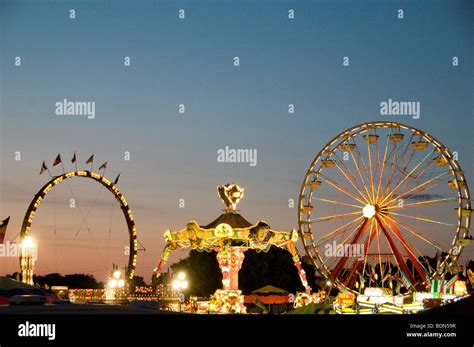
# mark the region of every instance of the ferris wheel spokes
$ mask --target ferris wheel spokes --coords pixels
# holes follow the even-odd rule
[[[305,248],[319,271],[339,289],[354,291],[353,285],[363,287],[362,283],[368,276],[369,282],[383,285],[396,279],[398,291],[401,286],[408,290],[430,288],[430,278],[444,276],[447,266],[454,268],[459,252],[453,253],[452,247],[458,243],[457,239],[469,232],[470,203],[469,194],[462,170],[447,148],[427,133],[405,125],[393,122],[373,122],[356,126],[341,133],[328,143],[313,161],[307,173],[301,189],[299,211],[299,222]],[[328,242],[335,242],[339,245],[350,246],[363,242],[364,256],[353,260],[346,255],[331,258],[324,254],[322,247],[327,246]],[[442,256],[437,266],[429,266],[428,255]],[[454,237],[453,242],[447,243],[444,236],[437,240],[444,233],[451,233]],[[384,275],[390,264],[395,264],[392,271]],[[340,154],[344,150],[344,160]]]

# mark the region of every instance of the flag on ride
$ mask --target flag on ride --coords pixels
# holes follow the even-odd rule
[[[116,178],[114,182],[112,183],[117,184],[121,173],[119,173]]]
[[[3,244],[6,232],[7,227],[9,222],[10,217],[7,217],[6,219],[0,222],[0,244]]]
[[[102,164],[99,168],[99,170],[104,169],[108,168],[107,167],[107,163],[109,162],[106,162]]]
[[[43,161],[40,171],[40,175],[45,171],[48,169],[44,161]]]
[[[76,157],[76,153],[74,150],[74,154],[73,157],[71,161],[73,163],[75,163],[77,158]]]
[[[55,166],[61,163],[62,161],[60,155],[61,154],[58,154],[53,164],[53,166]]]
[[[94,159],[94,155],[92,155],[86,162],[86,164],[92,163]]]

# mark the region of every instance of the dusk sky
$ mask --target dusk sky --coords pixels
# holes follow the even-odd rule
[[[108,160],[107,177],[112,180],[121,172],[119,186],[130,205],[137,224],[138,238],[147,251],[139,253],[137,272],[148,281],[164,246],[163,231],[183,228],[191,218],[204,225],[219,215],[223,207],[215,187],[233,181],[245,188],[245,196],[238,208],[249,221],[266,220],[274,229],[289,230],[298,226],[297,204],[300,185],[313,158],[330,139],[352,125],[377,120],[399,121],[427,131],[457,154],[469,185],[473,186],[473,67],[472,40],[474,11],[472,1],[226,1],[96,1],[0,1],[0,219],[12,216],[5,240],[12,240],[19,233],[23,217],[33,196],[49,178],[38,173],[43,159],[54,174],[62,173],[61,166],[51,167],[55,157],[60,152],[67,170],[75,169],[70,160],[76,150],[80,167],[87,168],[84,162],[94,153],[94,169]],[[104,247],[94,251],[85,245],[111,237],[116,254],[127,241],[125,222],[112,196],[96,183],[75,179],[54,188],[38,210],[31,232],[40,245],[37,272],[93,272],[101,281],[115,261],[124,267],[126,257],[107,255]],[[380,115],[380,102],[391,100],[421,102],[420,118]],[[95,102],[95,118],[55,115],[55,103],[62,100]],[[225,147],[258,150],[257,164],[254,168],[247,163],[218,163],[217,151]],[[71,187],[84,214],[97,197],[87,221],[93,237],[83,227],[78,237],[80,247],[51,246],[71,242],[82,221],[79,209],[69,209]],[[0,275],[18,270],[18,258],[0,261]],[[463,253],[463,260],[474,258],[472,247]],[[288,9],[295,9],[295,19],[288,19]],[[404,9],[404,19],[397,18],[397,9]],[[288,199],[295,199],[295,208],[288,208]],[[288,104],[294,104],[295,114],[288,113]],[[179,114],[179,104],[185,104],[185,114]],[[185,19],[178,18],[180,8],[185,10]],[[124,66],[124,57],[130,57],[131,66]],[[178,251],[171,261],[188,253]],[[75,9],[76,19],[69,18],[71,8]],[[21,66],[15,66],[15,57],[21,57]],[[241,66],[234,66],[234,57],[239,57]],[[349,66],[343,66],[343,57],[349,57]],[[185,208],[179,208],[179,199],[185,199]],[[124,152],[130,152],[130,161],[124,160]],[[459,66],[453,66],[453,57],[458,57]],[[21,161],[14,158],[17,151],[21,152]],[[446,210],[446,219],[454,212]]]

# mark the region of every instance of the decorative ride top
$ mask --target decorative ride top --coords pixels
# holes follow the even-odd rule
[[[225,211],[236,211],[236,206],[244,196],[244,189],[234,183],[229,183],[218,187],[218,193],[221,199],[226,207]]]

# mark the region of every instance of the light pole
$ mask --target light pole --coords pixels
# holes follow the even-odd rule
[[[21,270],[21,279],[24,283],[32,285],[34,284],[33,279],[33,275],[36,258],[36,254],[37,246],[33,239],[29,236],[26,236],[21,243],[21,258],[20,262]]]
[[[116,301],[119,296],[121,297],[121,295],[119,295],[123,289],[125,285],[125,280],[121,278],[122,274],[120,270],[118,270],[118,265],[117,267],[114,263],[113,268],[112,275],[109,279],[107,286],[108,290],[106,294],[106,299]]]
[[[181,313],[181,305],[184,300],[182,292],[188,288],[189,284],[189,283],[186,279],[186,274],[183,272],[179,272],[177,276],[173,281],[172,284],[172,288],[176,291],[178,291],[180,297],[179,304],[179,310]]]

